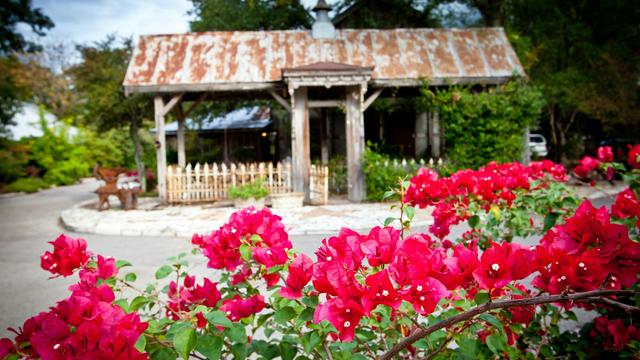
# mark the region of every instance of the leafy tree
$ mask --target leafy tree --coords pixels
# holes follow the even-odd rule
[[[532,82],[542,89],[547,104],[544,113],[556,154],[556,160],[566,160],[567,151],[572,147],[569,137],[585,123],[596,120],[609,129],[626,124],[625,137],[640,135],[637,126],[633,126],[640,117],[640,98],[638,90],[638,80],[640,76],[640,32],[637,25],[640,21],[640,9],[636,3],[622,0],[606,1],[587,0],[578,2],[545,0],[518,1],[466,0],[466,4],[479,10],[484,20],[484,25],[495,26],[504,26]]]
[[[39,9],[32,6],[31,0],[3,0],[0,4],[0,133],[6,131],[5,126],[11,123],[12,118],[19,109],[21,100],[20,96],[21,90],[16,83],[11,70],[20,64],[14,53],[34,51],[39,49],[38,45],[31,41],[26,40],[22,34],[17,30],[17,24],[27,24],[37,36],[44,36],[46,30],[51,29],[54,25],[50,18]]]
[[[285,29],[308,28],[312,19],[299,0],[191,0],[194,8],[189,13],[197,18],[190,23],[192,31],[252,30],[276,30]]]
[[[81,55],[83,61],[69,68],[66,72],[73,79],[73,83],[83,101],[79,103],[76,112],[82,122],[88,125],[94,126],[100,131],[105,131],[111,129],[127,128],[134,146],[134,158],[143,188],[146,191],[145,170],[145,165],[143,161],[143,150],[139,132],[144,121],[153,111],[151,98],[145,95],[132,95],[125,97],[122,84],[131,54],[133,45],[130,39],[119,41],[114,36],[110,36],[105,40],[91,45],[81,46],[77,48]]]
[[[438,20],[432,16],[432,11],[438,3],[432,1],[426,2],[417,0],[343,0],[337,3],[334,7],[338,15],[333,20],[337,27],[342,28],[379,28],[383,29],[392,28],[401,28],[434,27],[439,25]]]

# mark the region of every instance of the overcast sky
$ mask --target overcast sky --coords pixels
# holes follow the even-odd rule
[[[109,34],[115,34],[127,37],[131,36],[135,38],[143,34],[158,34],[188,32],[190,16],[186,13],[191,9],[191,2],[187,0],[33,0],[33,6],[39,8],[55,22],[55,27],[48,34],[44,41],[56,43],[65,42],[84,43],[102,40]],[[316,4],[316,0],[302,0],[303,6],[310,7]],[[334,4],[336,0],[327,2]]]

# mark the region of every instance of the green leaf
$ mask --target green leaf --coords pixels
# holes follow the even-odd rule
[[[469,226],[473,229],[476,229],[478,226],[480,222],[480,218],[478,215],[474,215],[470,217],[469,216],[468,222]]]
[[[280,351],[278,345],[270,344],[263,340],[253,340],[251,344],[253,351],[254,351],[266,359],[270,360],[275,358],[279,356]]]
[[[172,267],[171,267],[167,265],[163,265],[157,270],[155,274],[155,278],[158,280],[165,278],[170,275],[173,271]]]
[[[118,269],[129,266],[133,266],[132,265],[129,261],[125,260],[117,260],[116,262],[116,266]]]
[[[150,359],[155,360],[175,360],[176,358],[176,354],[172,349],[164,347],[157,347],[159,348],[152,349],[149,351],[149,355]]]
[[[299,316],[297,320],[300,321],[305,322],[310,321],[313,319],[314,311],[316,309],[310,308],[305,308]]]
[[[296,346],[287,341],[282,341],[279,346],[280,354],[282,358],[282,360],[292,360],[295,356],[298,350]]]
[[[407,219],[410,221],[414,218],[415,214],[415,208],[410,206],[406,206],[404,210],[407,216]]]
[[[474,302],[479,305],[483,304],[489,301],[490,297],[489,293],[485,291],[478,291],[474,297]]]
[[[285,324],[296,315],[296,314],[293,308],[287,306],[280,309],[276,310],[274,317],[274,319],[276,322],[284,325]]]
[[[245,330],[245,327],[241,324],[234,323],[231,327],[225,329],[224,333],[232,342],[239,343],[245,343],[248,341]]]
[[[134,346],[136,350],[143,353],[145,352],[146,342],[146,338],[143,333],[142,335],[140,335],[137,341]]]
[[[552,212],[548,214],[547,214],[544,219],[544,226],[543,231],[545,232],[549,230],[553,227],[554,227],[560,215],[559,213]]]
[[[490,350],[495,354],[501,354],[501,351],[505,349],[505,347],[506,343],[501,335],[497,333],[496,333],[489,335],[486,339],[486,343]]]
[[[494,316],[489,314],[483,314],[478,317],[492,325],[497,329],[501,331],[503,330],[503,323]]]
[[[311,354],[314,348],[315,349],[322,341],[322,340],[319,334],[315,331],[304,333],[301,339],[302,344],[304,349],[306,353]]]
[[[385,200],[390,198],[396,194],[396,191],[392,190],[390,190],[385,192],[384,193],[382,199],[383,200]]]
[[[222,350],[223,342],[223,337],[214,335],[209,334],[198,337],[196,347],[196,351],[204,355],[209,359],[214,360],[220,359]]]
[[[131,311],[136,311],[141,308],[150,301],[149,299],[144,296],[136,296],[131,302],[129,307]]]
[[[125,276],[125,281],[130,282],[135,282],[137,278],[137,275],[134,273],[127,273]]]
[[[270,267],[272,268],[267,269],[266,273],[269,274],[271,274],[279,272],[284,269],[284,265],[278,265],[274,266]]]
[[[384,227],[387,227],[388,226],[396,220],[396,218],[392,217],[387,217],[384,221]]]
[[[128,313],[129,312],[129,308],[128,303],[126,299],[118,299],[113,302],[113,304],[118,306],[126,312]]]
[[[252,257],[252,250],[250,245],[246,244],[241,244],[243,245],[240,245],[239,249],[242,259],[246,261],[250,261]]]
[[[216,326],[221,326],[227,328],[232,327],[233,323],[227,318],[226,314],[219,310],[218,310],[207,313],[203,316],[208,320],[211,325]]]
[[[197,342],[197,338],[195,329],[191,327],[182,327],[174,336],[173,341],[174,347],[180,356],[185,360],[189,360],[189,355],[191,351],[195,348]]]

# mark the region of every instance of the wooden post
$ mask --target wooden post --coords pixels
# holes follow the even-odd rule
[[[186,166],[185,145],[185,118],[181,103],[176,104],[176,116],[178,123],[177,138],[178,164],[180,168]]]
[[[166,178],[167,172],[166,153],[165,120],[164,103],[161,96],[155,96],[154,101],[155,122],[156,132],[156,140],[155,144],[156,148],[157,166],[157,184],[158,194],[161,202],[167,202],[167,189]]]
[[[416,112],[415,131],[415,156],[420,157],[424,156],[427,149],[428,143],[427,133],[428,131],[428,120],[426,112]]]
[[[328,111],[324,108],[320,108],[320,117],[321,117],[320,121],[321,135],[320,133],[321,139],[321,161],[322,165],[327,165],[329,160],[329,148],[328,150],[330,138],[328,136],[328,120],[327,122],[328,115]]]
[[[430,138],[431,148],[431,156],[434,158],[441,158],[441,126],[438,112],[433,112],[435,113],[431,113],[431,124],[429,131],[431,139]]]
[[[364,175],[362,171],[361,159],[364,152],[364,123],[362,107],[363,97],[362,84],[355,86],[350,86],[346,88],[346,137],[347,159],[348,189],[348,199],[351,201],[363,201],[366,195]]]
[[[292,162],[293,192],[305,192],[305,202],[309,202],[310,198],[309,186],[310,158],[309,123],[309,119],[307,91],[307,87],[302,87],[295,89],[292,98],[292,117],[291,128],[292,144],[291,148]]]
[[[229,164],[230,162],[228,148],[228,144],[227,129],[225,126],[225,128],[223,131],[223,160],[225,164]]]
[[[523,164],[528,166],[530,164],[531,160],[531,153],[529,145],[529,139],[530,131],[529,127],[526,127],[524,133],[523,138],[524,136],[524,144],[522,158],[522,162]]]

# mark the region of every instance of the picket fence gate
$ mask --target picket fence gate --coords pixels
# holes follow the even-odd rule
[[[269,189],[270,194],[293,193],[291,164],[287,162],[278,162],[277,164],[260,162],[262,163],[232,163],[228,166],[224,163],[220,164],[196,163],[194,167],[190,164],[183,168],[173,164],[167,168],[167,201],[172,204],[185,204],[225,200],[229,198],[228,192],[231,187],[246,184],[258,180],[262,180],[265,187]],[[312,203],[319,203],[326,204],[328,199],[328,170],[326,166],[321,167],[312,166],[310,170],[310,195]]]

